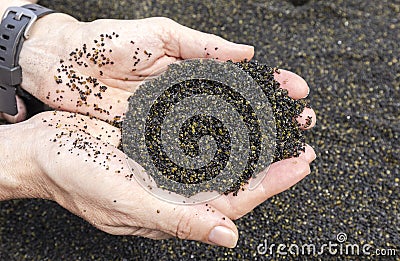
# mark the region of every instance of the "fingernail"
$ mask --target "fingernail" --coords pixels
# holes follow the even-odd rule
[[[230,248],[234,248],[235,247],[237,242],[237,238],[234,232],[231,230],[223,226],[218,226],[213,228],[209,235],[209,241],[215,244],[226,247]]]
[[[307,94],[302,98],[304,98],[308,97],[308,96],[310,93],[310,88],[308,88]]]
[[[244,47],[253,48],[254,48],[254,46],[245,44],[238,44]]]
[[[250,45],[242,44],[233,42],[229,42],[232,46],[236,47],[245,48],[254,48],[254,46]]]
[[[254,46],[250,45],[242,44],[235,44],[239,47],[244,48],[254,49]]]

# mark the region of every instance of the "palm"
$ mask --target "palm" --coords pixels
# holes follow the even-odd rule
[[[114,20],[111,24],[109,20],[100,20],[87,24],[80,29],[91,34],[85,33],[85,39],[81,40],[82,48],[77,50],[82,50],[85,44],[87,50],[83,58],[79,60],[89,65],[88,67],[80,66],[79,70],[82,74],[95,76],[104,84],[110,87],[128,91],[134,91],[137,86],[147,77],[152,76],[159,70],[181,58],[179,54],[176,50],[168,50],[171,46],[173,40],[166,31],[162,22],[159,18],[154,19],[148,19],[131,21],[119,20]],[[96,59],[93,59],[95,51],[98,53]],[[89,56],[85,57],[89,52]]]
[[[144,170],[140,165],[136,164],[129,166],[124,154],[116,148],[120,139],[120,134],[119,130],[101,121],[76,114],[61,112],[56,113],[46,112],[32,118],[29,122],[34,125],[39,137],[45,138],[34,140],[31,147],[37,149],[31,153],[37,155],[36,162],[46,178],[42,180],[49,183],[42,186],[49,188],[52,193],[51,197],[68,210],[80,216],[98,228],[109,233],[123,235],[139,235],[159,239],[175,236],[204,241],[203,235],[214,226],[222,225],[237,232],[235,225],[231,220],[241,217],[268,198],[286,189],[301,180],[307,172],[309,162],[313,160],[313,153],[311,148],[307,147],[307,152],[299,158],[286,160],[275,163],[271,166],[265,179],[254,191],[245,190],[239,192],[238,196],[229,195],[220,197],[206,204],[194,205],[174,205],[159,199],[146,192],[144,188],[132,177],[131,166],[135,175]],[[48,162],[49,157],[54,160]],[[189,223],[198,224],[193,226]]]
[[[99,20],[89,23],[72,23],[63,34],[69,35],[67,43],[60,32],[55,33],[64,44],[56,46],[48,44],[48,34],[37,34],[37,42],[25,42],[26,49],[49,48],[45,61],[41,55],[30,59],[44,60],[30,72],[25,68],[24,83],[23,87],[43,101],[56,109],[77,112],[93,116],[105,120],[113,121],[122,118],[128,107],[128,99],[144,79],[155,76],[168,65],[178,60],[184,59],[208,57],[223,60],[237,60],[250,59],[253,54],[253,48],[246,46],[233,44],[219,37],[199,32],[180,25],[166,18],[151,18],[140,20]],[[43,71],[49,72],[44,76]]]

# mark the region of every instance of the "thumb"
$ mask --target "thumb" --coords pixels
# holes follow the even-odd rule
[[[236,227],[232,220],[227,217],[216,209],[207,204],[191,206],[187,205],[175,205],[166,203],[163,208],[157,211],[158,215],[158,227],[166,233],[173,235],[181,239],[186,239],[200,241],[209,244],[222,246],[231,248],[235,248],[238,238],[238,232]],[[171,213],[174,213],[173,217],[171,219]]]
[[[185,205],[178,205],[162,200],[154,195],[150,194],[142,188],[141,192],[135,191],[131,196],[143,195],[144,198],[140,200],[147,203],[142,205],[145,215],[142,219],[143,227],[153,230],[157,230],[170,235],[183,239],[195,240],[209,244],[222,246],[231,248],[235,247],[238,239],[238,231],[233,221],[209,204]],[[130,167],[139,172],[145,172],[144,168],[134,161],[130,159]],[[155,193],[153,189],[151,193]]]
[[[239,61],[246,59],[250,60],[254,54],[254,47],[252,46],[230,42],[218,36],[197,31],[179,24],[171,20],[168,21],[170,22],[164,23],[166,30],[170,34],[169,40],[166,44],[167,54],[173,56],[184,59],[199,58],[212,58],[224,61],[228,60]]]

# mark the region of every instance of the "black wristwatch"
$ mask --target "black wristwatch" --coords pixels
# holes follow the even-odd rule
[[[22,80],[22,70],[18,63],[20,51],[21,51],[24,40],[29,38],[29,34],[31,27],[36,20],[41,17],[54,11],[36,4],[31,4],[20,7],[11,7],[6,10],[0,25],[0,111],[12,115],[16,115],[18,112],[16,101],[16,93],[23,98],[27,106],[33,105],[39,101],[20,87]]]

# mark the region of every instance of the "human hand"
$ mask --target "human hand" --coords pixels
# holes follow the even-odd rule
[[[234,44],[214,35],[202,33],[183,26],[167,18],[151,18],[139,20],[98,20],[88,23],[81,23],[69,16],[57,13],[48,15],[38,20],[32,29],[30,38],[24,42],[19,61],[23,71],[23,88],[47,104],[57,109],[88,114],[104,120],[119,120],[127,110],[128,104],[128,99],[144,79],[155,76],[168,65],[178,60],[194,58],[211,58],[236,61],[252,58],[254,50],[251,46]],[[19,117],[7,118],[12,121],[19,121],[24,118],[21,112]],[[23,113],[23,104],[19,103],[21,108]]]
[[[235,60],[250,59],[253,54],[252,47],[232,46],[227,49],[213,45],[217,43],[229,44],[214,36],[207,35],[182,27],[167,19],[154,18],[141,20],[143,27],[136,25],[134,29],[145,29],[146,39],[138,34],[127,44],[120,44],[123,38],[116,28],[133,36],[132,29],[126,25],[138,21],[116,21],[105,20],[87,24],[79,23],[64,15],[54,14],[40,19],[42,26],[38,25],[33,33],[37,36],[26,42],[20,59],[24,72],[24,88],[56,108],[85,113],[111,121],[117,116],[122,116],[127,109],[127,99],[136,89],[142,80],[171,62],[182,59],[208,57],[218,58],[222,60]],[[84,218],[97,227],[109,233],[139,235],[155,238],[164,238],[174,236],[233,247],[237,239],[237,230],[231,219],[235,219],[247,213],[266,199],[290,187],[303,178],[309,171],[308,164],[316,157],[310,146],[299,158],[289,159],[272,164],[262,184],[255,191],[240,191],[237,197],[230,195],[221,197],[209,203],[209,206],[176,206],[159,200],[149,195],[135,182],[126,182],[125,176],[130,174],[128,167],[123,161],[124,154],[112,147],[95,139],[95,145],[103,148],[100,152],[105,159],[108,153],[116,153],[118,161],[104,167],[83,157],[77,162],[78,153],[60,161],[48,162],[48,159],[65,152],[65,146],[39,147],[36,151],[45,152],[43,157],[35,158],[34,164],[41,172],[45,186],[37,184],[37,189],[30,189],[26,194],[44,190],[36,196],[53,199],[72,212]],[[93,88],[90,97],[85,97],[88,104],[77,106],[82,100],[81,93],[62,84],[71,79],[61,74],[62,83],[56,83],[57,70],[62,65],[67,66],[67,73],[88,78],[95,78],[100,85]],[[104,67],[92,66],[91,56],[85,60],[69,61],[70,53],[86,45],[86,49],[101,47],[101,33],[111,35],[112,39],[104,37],[105,49],[110,61]],[[308,88],[303,80],[287,71],[283,71],[275,76],[294,98],[303,98],[307,93]],[[92,140],[95,135],[115,139],[108,131],[117,130],[98,122],[101,127],[89,128],[83,136]],[[169,33],[166,37],[158,31],[145,26],[149,21],[158,25]],[[155,50],[159,50],[159,58],[156,51],[134,46],[142,41]],[[218,237],[216,233],[210,231],[219,225],[230,230],[218,229],[223,236]],[[156,40],[151,46],[147,41],[147,35],[157,35]],[[100,86],[107,87],[100,96],[94,96],[94,89],[100,90]],[[134,57],[135,48],[139,48],[144,59]],[[85,130],[83,126],[74,127],[78,134]],[[305,114],[312,115],[315,123],[314,111],[306,109]],[[61,39],[61,35],[73,35],[68,39]],[[46,23],[50,18],[58,19],[53,23]],[[47,133],[44,137],[51,133],[52,126],[48,126]],[[105,176],[111,170],[120,172]],[[183,30],[170,31],[170,28],[179,28]],[[167,27],[163,28],[165,23],[175,24]],[[132,58],[126,55],[127,50],[131,52]],[[49,40],[48,35],[53,35],[58,36]],[[211,206],[215,212],[206,211]],[[103,30],[113,28],[108,33]],[[85,118],[84,122],[94,121]],[[119,142],[109,141],[115,145]],[[81,175],[70,175],[74,172]],[[138,59],[142,60],[134,66]],[[33,120],[40,121],[36,116]],[[58,121],[57,117],[52,120]]]
[[[18,188],[18,197],[38,197],[52,199],[73,213],[83,218],[98,228],[108,233],[122,235],[138,235],[156,239],[160,239],[175,236],[181,238],[201,241],[206,243],[232,247],[237,243],[238,231],[232,220],[239,218],[270,197],[287,189],[298,182],[309,173],[309,163],[316,157],[313,149],[307,145],[305,152],[300,157],[283,160],[272,164],[261,184],[254,190],[250,191],[246,188],[236,196],[230,195],[220,197],[206,204],[192,205],[175,205],[154,197],[142,188],[133,177],[139,171],[145,171],[136,163],[133,174],[125,159],[125,155],[115,147],[120,143],[120,131],[104,122],[79,115],[63,112],[45,112],[17,125],[3,126],[5,128],[19,128],[19,130],[10,130],[11,135],[21,135],[25,141],[18,150],[7,150],[21,158],[10,162],[11,166],[19,165],[14,162],[26,162],[21,168],[24,178],[15,178],[21,183],[13,187]],[[297,75],[283,71],[275,76],[292,97],[299,98],[307,94],[308,88],[305,82]],[[315,114],[310,110],[306,110],[302,116],[311,115],[315,124]],[[1,170],[7,169],[7,160],[2,162]],[[21,137],[7,140],[21,141]],[[14,174],[20,172],[13,169]]]

